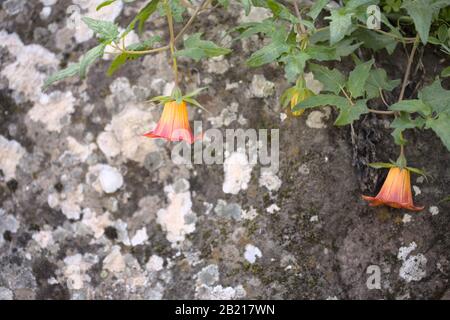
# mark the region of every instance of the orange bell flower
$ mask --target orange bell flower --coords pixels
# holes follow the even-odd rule
[[[414,207],[411,189],[410,176],[410,172],[407,168],[392,167],[389,171],[388,175],[380,191],[376,197],[362,196],[363,199],[369,201],[371,207],[372,206],[386,205],[395,208],[401,208],[414,211],[420,211],[425,207]]]
[[[159,121],[155,129],[148,133],[143,135],[150,138],[161,138],[165,139],[169,141],[181,141],[183,140],[190,144],[194,143],[194,138],[189,124],[187,106],[185,102],[177,103],[176,101],[172,101],[164,104],[163,112]]]

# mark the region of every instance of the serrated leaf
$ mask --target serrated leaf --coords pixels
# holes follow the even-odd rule
[[[427,127],[432,129],[440,138],[443,143],[450,152],[450,115],[446,113],[441,113],[438,118],[432,119],[428,119],[426,123]]]
[[[93,19],[88,17],[83,17],[82,19],[90,29],[96,33],[103,41],[107,41],[110,42],[116,39],[119,35],[119,31],[117,25],[109,21],[105,21]]]
[[[368,61],[358,65],[350,72],[349,77],[347,83],[347,87],[351,94],[352,98],[357,98],[363,95],[365,85],[370,73],[371,68],[375,60],[372,59]]]
[[[390,126],[391,128],[400,129],[422,128],[425,123],[425,119],[418,117],[415,119],[411,119],[410,115],[407,113],[403,113],[403,112],[391,122]]]
[[[365,114],[369,112],[369,111],[366,104],[367,100],[359,100],[353,105],[351,105],[347,102],[346,104],[338,105],[338,107],[340,111],[339,115],[334,124],[337,126],[340,126],[350,124],[354,121],[359,119],[362,114]]]
[[[440,8],[450,5],[450,1],[446,0],[404,0],[403,3],[402,8],[405,8],[408,13],[411,17],[413,19],[416,30],[419,34],[421,40],[424,45],[428,42],[429,33],[433,15],[439,12]]]
[[[353,39],[347,39],[340,42],[333,46],[323,45],[310,45],[306,48],[305,52],[307,52],[314,60],[321,61],[327,61],[334,60],[341,61],[341,57],[350,55],[353,52],[362,44],[360,43],[356,43],[352,44]]]
[[[367,98],[370,99],[375,98],[380,96],[380,89],[382,90],[391,91],[400,84],[401,81],[399,79],[393,80],[389,80],[386,71],[383,69],[379,68],[370,71],[365,87]]]
[[[200,33],[196,33],[188,37],[184,42],[184,49],[176,52],[176,56],[182,56],[191,58],[197,61],[205,57],[214,57],[228,54],[232,51],[227,48],[220,47],[211,41],[201,40],[200,38],[202,34]]]
[[[97,59],[102,57],[106,46],[107,45],[103,43],[91,49],[81,58],[80,63],[79,74],[81,79],[83,79],[86,75],[89,66],[94,63]]]
[[[445,90],[441,85],[440,80],[435,80],[432,84],[423,88],[419,93],[419,97],[423,102],[431,107],[433,111],[437,113],[446,112],[450,113],[450,90]]]
[[[47,89],[48,87],[54,83],[69,77],[79,74],[80,67],[79,63],[75,63],[70,65],[66,68],[59,71],[53,74],[45,80],[43,88],[43,90]]]
[[[430,115],[432,110],[430,106],[426,104],[421,100],[417,99],[414,99],[410,100],[403,100],[394,104],[389,107],[390,110],[397,111],[402,111],[410,113],[419,112],[425,115]]]
[[[288,52],[290,47],[285,43],[280,41],[275,41],[260,49],[252,54],[246,62],[248,66],[253,67],[257,67],[274,61],[280,57],[284,53]]]
[[[285,56],[281,59],[279,60],[285,63],[285,73],[286,79],[290,82],[291,82],[295,81],[298,76],[303,73],[305,66],[306,61],[311,57],[306,53],[304,52],[296,52]]]
[[[98,11],[102,9],[102,8],[110,5],[114,3],[115,2],[117,1],[115,0],[106,0],[108,1],[103,1],[101,4],[96,7],[96,11]]]
[[[142,8],[128,26],[126,34],[127,33],[135,28],[136,23],[138,23],[138,32],[141,34],[143,30],[145,23],[149,18],[156,10],[160,1],[161,0],[151,0]]]
[[[328,0],[318,0],[313,2],[313,5],[308,13],[309,17],[310,16],[314,21],[320,13],[327,4],[330,1]]]
[[[336,106],[339,108],[344,107],[348,105],[348,101],[344,98],[336,95],[330,94],[321,94],[312,96],[302,101],[292,108],[292,111],[296,112],[305,109],[329,105]]]
[[[388,54],[392,54],[394,51],[398,43],[398,40],[392,36],[384,35],[386,34],[381,34],[372,30],[364,29],[361,28],[352,33],[352,36],[356,37],[359,40],[363,42],[363,46],[374,51],[378,51],[383,49],[387,50]]]
[[[331,10],[331,16],[324,19],[331,20],[330,25],[330,44],[333,45],[341,40],[348,34],[349,34],[352,28],[352,20],[353,13],[340,10]]]
[[[321,82],[324,86],[324,91],[334,92],[332,93],[338,94],[341,90],[342,85],[344,84],[346,80],[343,74],[339,70],[335,69],[329,69],[323,66],[310,63],[308,64],[310,71],[314,73],[314,78]]]

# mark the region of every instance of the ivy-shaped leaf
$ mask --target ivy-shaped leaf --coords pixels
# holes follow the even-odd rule
[[[152,0],[149,2],[142,8],[131,22],[128,27],[126,33],[127,33],[134,29],[136,24],[137,22],[138,24],[138,31],[140,34],[143,32],[143,28],[145,24],[145,23],[151,15],[155,12],[158,7],[159,1],[161,0]]]
[[[45,90],[51,85],[54,83],[69,77],[75,76],[75,75],[79,74],[80,70],[80,65],[79,63],[75,63],[70,65],[66,68],[59,71],[53,74],[45,80],[43,88],[43,90]]]
[[[354,122],[352,121],[358,120],[362,114],[365,114],[369,112],[369,111],[366,104],[367,100],[357,100],[354,105],[350,105],[348,102],[344,105],[340,105],[336,106],[340,109],[340,111],[339,115],[334,124],[337,126],[340,126],[350,124]]]
[[[410,100],[403,100],[394,104],[389,107],[390,110],[395,111],[401,111],[411,113],[419,112],[426,116],[430,115],[432,110],[430,106],[426,104],[421,100],[417,99],[414,99]]]
[[[273,42],[257,51],[252,54],[246,62],[248,66],[253,67],[257,67],[274,61],[280,57],[284,53],[288,52],[290,46],[284,42],[280,41],[273,41]]]
[[[303,52],[297,52],[284,56],[279,60],[285,63],[285,73],[286,79],[290,82],[291,82],[295,81],[298,76],[303,73],[305,67],[306,61],[311,58],[310,57],[307,53]]]
[[[90,29],[96,33],[102,40],[106,42],[110,42],[116,39],[119,35],[119,31],[117,25],[109,21],[105,21],[93,19],[88,17],[83,17],[82,19]]]
[[[343,74],[339,70],[335,69],[328,69],[327,67],[310,63],[308,64],[310,71],[314,73],[314,78],[321,82],[324,86],[324,91],[328,91],[337,94],[341,91],[342,86],[346,80]]]
[[[450,116],[449,114],[444,112],[440,114],[438,118],[432,119],[428,119],[426,123],[427,128],[431,128],[440,138],[445,146],[450,152]]]
[[[361,97],[363,95],[366,82],[369,76],[371,68],[375,60],[372,59],[366,62],[358,64],[350,73],[347,83],[347,87],[350,92],[352,97],[355,98]]]
[[[401,81],[399,79],[393,80],[389,80],[386,71],[383,69],[379,68],[370,71],[365,87],[366,94],[368,99],[376,98],[380,96],[380,89],[382,90],[391,91],[400,84]]]
[[[450,113],[450,90],[445,90],[441,85],[440,80],[435,80],[432,84],[428,86],[423,88],[419,93],[419,98],[426,104],[430,106],[434,112],[438,113],[445,112]]]
[[[182,56],[191,58],[198,62],[201,58],[208,57],[214,57],[228,54],[232,51],[227,48],[220,47],[211,41],[201,40],[201,33],[196,33],[188,37],[184,42],[184,49],[176,52],[176,56]]]
[[[324,19],[331,20],[330,25],[330,44],[333,45],[344,38],[348,34],[349,34],[352,29],[352,16],[355,15],[351,12],[347,12],[341,9],[331,11],[331,16]]]
[[[80,61],[80,65],[79,74],[81,79],[83,79],[86,75],[89,66],[94,63],[97,59],[102,57],[103,56],[106,45],[107,44],[103,43],[91,49],[82,57]]]

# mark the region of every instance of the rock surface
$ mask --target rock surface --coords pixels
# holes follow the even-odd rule
[[[0,4],[0,299],[259,299],[383,299],[408,298],[427,299],[448,297],[450,266],[450,205],[439,201],[448,195],[450,155],[431,132],[408,132],[408,159],[412,165],[425,168],[434,178],[428,181],[412,178],[417,195],[414,201],[427,207],[422,212],[412,213],[380,207],[371,209],[359,198],[362,193],[373,195],[384,177],[384,171],[368,171],[352,159],[362,155],[361,146],[375,145],[370,161],[386,161],[395,157],[397,152],[383,120],[369,115],[354,127],[356,144],[351,144],[349,127],[337,128],[332,125],[336,115],[331,109],[307,111],[300,117],[288,117],[279,106],[280,95],[288,85],[280,69],[273,65],[251,70],[244,64],[249,52],[263,43],[257,38],[235,43],[233,55],[198,63],[186,60],[179,63],[187,88],[210,86],[198,99],[212,112],[208,115],[190,107],[191,120],[202,120],[204,129],[280,129],[280,168],[278,172],[267,171],[259,164],[250,164],[238,151],[224,155],[225,163],[210,165],[177,165],[170,160],[172,145],[142,137],[158,120],[162,109],[142,102],[173,87],[168,57],[165,52],[132,61],[112,77],[105,76],[110,57],[106,57],[90,69],[87,80],[70,78],[42,93],[41,86],[44,78],[60,67],[73,62],[96,43],[92,33],[79,21],[80,13],[96,18],[115,19],[123,28],[136,10],[139,2],[117,4],[97,14],[95,7],[100,1],[6,0]],[[205,31],[206,38],[212,39],[240,21],[256,21],[268,15],[260,9],[245,17],[242,8],[233,4],[227,12],[206,14],[192,29]],[[386,62],[394,78],[401,78],[403,64],[394,62],[403,54],[401,50]],[[142,38],[156,33],[168,38],[163,23],[154,18]],[[432,55],[423,59],[426,70],[436,70],[426,65],[440,58]],[[431,80],[436,75],[426,73],[425,80]],[[80,11],[66,11],[71,4]],[[382,135],[373,135],[373,127]]]

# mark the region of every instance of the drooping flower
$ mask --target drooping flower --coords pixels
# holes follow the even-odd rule
[[[290,101],[291,110],[293,115],[295,116],[299,116],[303,114],[305,110],[306,109],[301,109],[297,111],[293,111],[292,109],[298,104],[296,103],[302,102],[314,94],[308,89],[304,88],[302,89],[297,89],[293,94]]]
[[[187,107],[186,102],[182,101],[179,103],[176,101],[165,102],[162,115],[155,129],[143,135],[150,138],[162,138],[171,141],[185,141],[191,145],[194,141],[193,134],[189,124]]]
[[[376,197],[362,196],[363,199],[369,201],[369,205],[372,206],[386,205],[395,208],[401,208],[416,211],[421,211],[424,207],[414,207],[411,189],[410,172],[407,168],[391,167],[387,177],[381,189]]]

